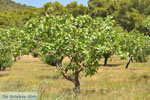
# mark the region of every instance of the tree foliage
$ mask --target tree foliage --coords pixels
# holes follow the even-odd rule
[[[23,37],[22,37],[24,32],[23,31],[12,26],[8,27],[6,28],[8,29],[2,29],[1,27],[0,32],[0,46],[1,44],[0,49],[0,67],[5,69],[6,67],[10,67],[12,64],[12,57],[16,58],[17,57],[21,54],[23,54],[24,49],[22,43],[22,41]]]
[[[90,12],[92,16],[96,16],[94,17],[100,16],[104,17],[108,15],[113,15],[115,19],[118,23],[121,26],[126,30],[130,31],[135,28],[136,29],[140,30],[138,31],[144,31],[141,28],[141,22],[144,20],[145,16],[149,15],[150,13],[150,0],[143,0],[145,1],[141,0],[89,0],[88,5],[91,11],[92,12]]]
[[[40,49],[41,54],[50,54],[55,56],[60,60],[58,60],[56,65],[57,67],[61,72],[64,77],[75,84],[75,89],[79,88],[80,84],[78,79],[79,75],[79,74],[82,70],[84,72],[86,76],[90,75],[90,76],[95,74],[96,73],[99,66],[99,61],[104,54],[105,53],[109,51],[112,51],[118,54],[122,55],[121,48],[119,44],[119,33],[113,30],[114,20],[112,20],[112,17],[108,16],[108,17],[104,19],[100,18],[93,19],[89,16],[87,15],[75,17],[71,16],[59,17],[55,17],[51,15],[48,15],[44,17],[37,17],[30,20],[26,25],[26,31],[30,36],[31,43],[32,43],[35,49],[35,46]],[[62,62],[65,57],[67,57],[70,59],[70,63],[66,66],[62,66]],[[68,71],[72,71],[74,78],[68,76]]]
[[[143,20],[142,25],[141,27],[144,28],[145,32],[145,33],[149,35],[150,33],[150,16],[148,16]]]

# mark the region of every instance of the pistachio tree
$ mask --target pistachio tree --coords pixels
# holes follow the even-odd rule
[[[6,32],[10,34],[8,35],[9,39],[11,40],[9,40],[11,47],[11,54],[12,54],[14,58],[14,62],[16,62],[17,58],[18,57],[22,56],[20,55],[24,53],[22,52],[23,50],[22,40],[24,37],[23,38],[24,34],[23,36],[24,32],[22,29],[19,29],[13,26],[11,26],[7,28],[6,31]]]
[[[12,26],[9,27],[5,28],[7,29],[0,29],[0,69],[5,69],[6,67],[10,67],[12,64],[12,58],[13,56],[15,61],[16,61],[16,57],[18,57],[20,55],[23,48],[21,40],[22,40],[24,35],[22,35],[23,31],[19,29]]]
[[[145,34],[140,33],[136,30],[132,30],[132,31],[128,33],[126,32],[127,33],[122,33],[122,35],[119,35],[123,38],[122,39],[120,43],[121,47],[122,45],[122,51],[126,52],[128,54],[129,60],[127,63],[125,68],[128,69],[129,65],[132,60],[133,63],[133,58],[137,61],[142,58],[137,58],[139,57],[143,57],[143,55],[144,53],[147,58],[148,56],[149,47],[149,43],[148,43],[150,38],[149,37],[144,35]]]
[[[8,34],[5,29],[0,29],[0,70],[5,70],[6,68],[11,66],[12,65],[12,61],[11,48],[11,44],[10,46],[11,43],[9,41],[10,38],[7,36],[9,36],[9,32]]]
[[[26,42],[34,48],[39,48],[41,54],[46,54],[53,55],[57,56],[56,66],[57,68],[65,78],[74,84],[75,86],[74,90],[77,92],[81,91],[80,90],[80,85],[79,76],[80,72],[84,72],[86,77],[87,76],[91,76],[95,74],[100,66],[99,62],[103,55],[108,51],[114,50],[115,48],[115,52],[121,55],[122,53],[120,47],[118,43],[118,39],[119,34],[117,32],[113,31],[112,26],[114,25],[114,21],[111,16],[109,16],[103,20],[102,18],[98,18],[94,19],[87,15],[81,16],[79,16],[75,18],[74,17],[70,15],[63,17],[56,17],[52,15],[46,15],[48,16],[40,17],[32,18],[32,19],[28,21],[25,27],[26,29],[26,35],[30,37],[27,38],[28,41]],[[69,58],[69,61],[67,65],[63,65],[62,63],[65,57]],[[107,31],[111,31],[112,32],[107,32]]]
[[[100,32],[102,36],[101,41],[102,41],[101,44],[103,46],[105,46],[105,49],[103,53],[104,61],[104,66],[108,65],[107,64],[108,58],[109,58],[113,55],[115,54],[119,54],[118,50],[119,52],[120,50],[119,51],[120,47],[120,39],[121,41],[120,33],[117,29],[116,31],[116,28],[114,28],[115,21],[110,19],[112,19],[112,18],[111,16],[108,20],[108,17],[104,19],[106,20],[104,21],[101,19],[100,25],[101,24],[99,28],[100,28],[99,32]]]

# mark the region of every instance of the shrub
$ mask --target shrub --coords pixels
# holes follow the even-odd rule
[[[8,56],[1,56],[0,59],[0,70],[4,70],[8,67],[11,67],[13,60],[12,61],[12,56],[10,55],[6,55]]]

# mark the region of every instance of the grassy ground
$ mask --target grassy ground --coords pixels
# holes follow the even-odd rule
[[[0,92],[38,92],[39,94],[39,100],[150,100],[150,62],[144,63],[133,63],[128,67],[131,67],[127,70],[124,69],[125,65],[127,61],[120,61],[118,57],[114,56],[114,60],[107,62],[110,64],[106,67],[100,67],[97,74],[91,77],[84,77],[84,73],[81,73],[80,77],[81,85],[81,93],[77,96],[76,97],[72,91],[73,85],[73,84],[66,80],[61,76],[59,74],[55,68],[42,63],[38,58],[33,58],[30,56],[23,56],[20,60],[13,65],[12,68],[0,73]],[[101,64],[104,63],[102,59]]]

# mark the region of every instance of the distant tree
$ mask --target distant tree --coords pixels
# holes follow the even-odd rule
[[[8,27],[5,29],[0,28],[0,46],[1,44],[0,49],[0,69],[6,69],[7,67],[11,67],[12,63],[12,57],[14,57],[14,61],[18,60],[16,58],[22,54],[24,54],[25,49],[23,45],[22,46],[23,42],[21,41],[25,38],[23,37],[24,35],[24,31],[13,26],[9,26],[11,27]]]
[[[120,44],[122,47],[122,51],[127,52],[128,56],[129,56],[129,60],[128,63],[127,63],[125,68],[128,69],[130,62],[133,61],[134,58],[136,61],[143,62],[147,61],[147,58],[149,54],[148,50],[149,52],[149,45],[148,40],[149,42],[150,38],[146,36],[143,36],[145,35],[140,33],[136,30],[132,30],[131,32],[127,33],[122,33],[122,42]],[[142,57],[142,59],[140,58],[137,57]]]
[[[98,16],[105,17],[109,15],[112,15],[117,11],[118,7],[118,2],[114,0],[113,1],[111,0],[89,0],[88,2],[88,6],[90,10],[90,13],[92,17],[97,17]]]
[[[72,1],[69,5],[68,3],[66,7],[67,9],[67,14],[71,14],[75,17],[79,16],[80,15],[87,15],[89,12],[89,8],[81,4],[79,6],[78,4],[75,0],[73,3]]]
[[[6,68],[11,66],[12,64],[12,60],[11,49],[12,45],[10,44],[13,44],[9,42],[10,38],[9,37],[9,33],[7,33],[5,29],[1,29],[0,27],[0,70],[5,70]]]
[[[150,16],[147,16],[145,19],[145,21],[144,19],[141,26],[145,29],[145,33],[149,35],[150,35]]]
[[[57,16],[59,16],[57,15],[62,16],[66,14],[66,10],[64,6],[57,1],[53,3],[51,2],[49,2],[43,5],[45,6],[42,8],[44,8],[44,12],[48,14],[52,14]]]

